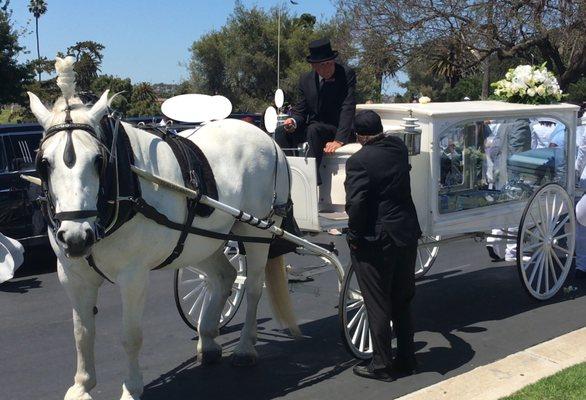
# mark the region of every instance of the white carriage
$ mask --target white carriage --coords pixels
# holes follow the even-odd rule
[[[496,238],[516,244],[516,262],[522,284],[529,295],[540,300],[550,299],[563,285],[571,266],[575,242],[575,219],[573,205],[574,183],[575,136],[578,107],[568,104],[544,105],[523,105],[492,101],[451,103],[358,105],[358,109],[372,109],[381,116],[384,128],[394,134],[405,135],[404,119],[411,116],[418,120],[420,137],[414,143],[417,154],[410,157],[412,193],[422,230],[415,276],[421,277],[428,272],[437,256],[440,244],[465,238]],[[323,185],[316,186],[315,159],[303,157],[288,157],[292,176],[292,195],[295,217],[303,231],[318,232],[334,227],[340,229],[346,226],[344,182],[345,176],[345,161],[361,146],[357,144],[349,144],[338,150],[336,154],[324,157],[321,173]],[[351,353],[360,358],[368,358],[372,350],[367,315],[352,267],[348,267],[341,285],[339,314],[344,342]],[[182,318],[193,327],[205,296],[205,279],[194,270],[191,277],[180,271],[176,277],[176,299]],[[240,272],[232,295],[224,310],[220,324],[225,325],[235,313],[242,297],[246,270],[245,244],[229,243],[226,252]],[[562,130],[555,147],[545,147],[534,139],[537,121],[544,118],[553,119]],[[299,251],[319,256],[301,243]],[[182,280],[190,283],[185,289]]]

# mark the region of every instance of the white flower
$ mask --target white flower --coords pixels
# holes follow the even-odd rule
[[[419,101],[420,104],[426,104],[431,102],[431,99],[430,98],[426,96],[421,96],[423,97],[420,97],[418,101]]]
[[[537,96],[538,95],[542,97],[546,94],[546,89],[544,85],[539,85],[536,89]]]
[[[531,97],[534,97],[536,94],[536,90],[532,88],[528,88],[530,89],[527,89],[527,95]]]

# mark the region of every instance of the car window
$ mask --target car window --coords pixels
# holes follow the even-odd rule
[[[6,166],[9,171],[17,171],[30,170],[34,169],[34,163],[36,154],[42,135],[41,133],[25,133],[21,134],[7,135],[3,137],[4,147],[6,154]]]

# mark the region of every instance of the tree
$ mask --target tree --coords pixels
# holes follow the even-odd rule
[[[39,39],[39,35],[38,22],[40,17],[45,14],[47,10],[47,6],[45,0],[30,0],[28,8],[29,12],[33,14],[35,18],[36,43],[37,49],[37,59],[39,60],[41,59],[40,52]],[[39,68],[38,73],[38,77],[40,83],[41,80],[41,71]]]
[[[272,103],[274,92],[277,87],[277,18],[279,10],[275,8],[266,11],[257,7],[247,8],[238,1],[228,21],[220,30],[209,32],[193,43],[191,50],[190,73],[193,90],[207,94],[220,94],[229,98],[232,102],[234,109],[241,112],[261,112]],[[292,15],[284,8],[281,12],[280,78],[279,86],[285,91],[286,103],[294,103],[297,95],[297,87],[300,74],[311,70],[306,60],[309,41],[325,36],[332,38],[332,46],[340,52],[339,61],[352,63],[358,73],[358,82],[370,82],[363,88],[371,99],[373,79],[362,79],[360,73],[372,74],[370,70],[361,68],[356,62],[356,53],[349,35],[350,29],[344,19],[334,19],[320,23],[311,14]],[[365,97],[362,91],[358,93],[359,98]]]
[[[134,86],[132,90],[131,105],[128,111],[128,116],[154,116],[160,114],[160,106],[157,101],[157,97],[155,92],[150,84],[143,82]]]
[[[102,51],[106,48],[102,44],[92,41],[82,41],[75,44],[67,49],[67,53],[76,57],[76,62],[74,68],[76,75],[76,85],[80,91],[90,91],[92,83],[98,76],[103,57]],[[60,56],[64,56],[61,52]]]
[[[516,58],[530,63],[547,62],[549,68],[556,74],[563,90],[583,76],[586,69],[586,0],[545,0],[541,1],[521,0],[495,0],[491,1],[459,0],[338,0],[340,12],[353,20],[353,34],[359,38],[367,37],[374,31],[393,42],[393,46],[388,46],[381,56],[394,56],[401,65],[406,65],[421,56],[438,60],[437,70],[457,74],[473,71],[484,71],[484,87],[486,92],[490,78],[489,66],[495,61]],[[439,44],[429,53],[429,43]]]
[[[18,55],[24,50],[18,43],[19,36],[18,32],[13,28],[13,23],[11,19],[12,13],[10,9],[8,0],[0,0],[0,104],[15,103],[24,104],[24,95],[23,86],[30,82],[32,77],[31,68],[18,62]]]
[[[109,89],[111,94],[121,93],[113,100],[112,107],[124,115],[126,115],[131,106],[131,102],[133,91],[133,87],[130,79],[128,78],[124,79],[110,75],[101,75],[94,80],[91,85],[91,91],[99,97],[105,90]]]

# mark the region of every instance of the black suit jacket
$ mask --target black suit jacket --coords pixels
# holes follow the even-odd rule
[[[299,129],[305,129],[306,125],[312,122],[321,122],[337,126],[337,131],[335,139],[343,143],[348,143],[353,132],[353,124],[356,105],[354,92],[355,92],[356,79],[354,70],[336,63],[335,66],[334,81],[325,83],[324,88],[320,89],[319,75],[313,71],[301,75],[298,90],[298,100],[292,111],[292,116],[295,120]]]
[[[349,217],[349,224],[348,241],[359,246],[362,240],[373,241],[380,240],[383,229],[389,235],[397,246],[406,246],[416,243],[421,234],[416,212],[411,195],[408,156],[407,149],[402,140],[391,135],[366,145],[347,160],[346,167],[346,178],[345,182],[346,198],[346,211]]]

